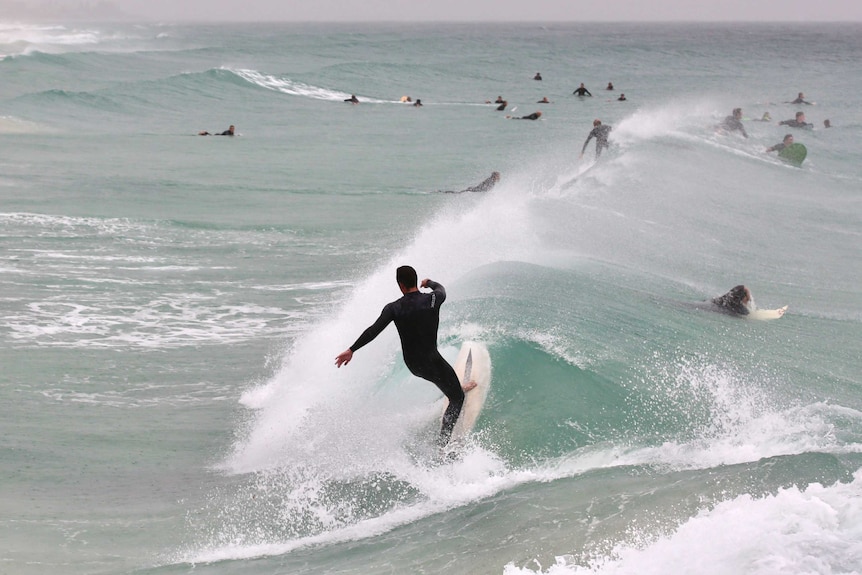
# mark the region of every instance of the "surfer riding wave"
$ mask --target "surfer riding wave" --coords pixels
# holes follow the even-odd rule
[[[402,293],[401,298],[386,305],[377,320],[362,333],[353,345],[336,357],[336,366],[348,365],[355,352],[376,338],[394,320],[401,340],[403,357],[406,365],[413,374],[434,383],[448,398],[449,404],[443,417],[439,440],[440,446],[445,446],[449,441],[465,400],[465,393],[475,388],[476,382],[467,382],[463,388],[453,368],[440,354],[437,348],[437,334],[439,323],[439,310],[446,297],[445,287],[429,279],[422,280],[421,287],[432,289],[430,293],[420,292],[417,283],[418,276],[414,268],[402,265],[396,272],[396,280]]]

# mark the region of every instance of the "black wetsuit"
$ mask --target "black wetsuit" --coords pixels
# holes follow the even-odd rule
[[[533,113],[519,118],[513,118],[511,119],[526,120],[538,120],[541,115],[540,113],[536,112]]]
[[[732,116],[727,116],[720,126],[720,128],[726,131],[730,132],[737,131],[741,132],[744,137],[748,139],[748,135],[741,121],[737,118],[731,115]]]
[[[413,374],[434,383],[449,399],[449,405],[444,413],[439,444],[444,445],[448,442],[463,405],[465,395],[454,369],[440,354],[437,349],[437,333],[439,322],[439,309],[447,296],[444,287],[439,283],[429,280],[426,286],[432,289],[431,294],[417,291],[407,293],[397,300],[386,305],[377,320],[362,333],[349,350],[355,352],[378,336],[394,320],[401,340],[403,356],[406,365]]]
[[[582,96],[587,95],[592,96],[592,94],[584,87],[579,87],[572,93],[575,95]]]
[[[719,307],[724,311],[741,315],[749,315],[749,309],[742,301],[746,294],[744,286],[740,285],[733,288],[727,293],[721,296],[712,299],[712,303]]]
[[[582,149],[582,153],[585,151],[587,146],[592,138],[596,137],[596,157],[599,158],[603,150],[609,147],[608,136],[612,128],[612,126],[601,124],[592,129]]]
[[[478,185],[469,187],[462,191],[467,192],[486,192],[492,189],[495,185],[498,180],[493,174],[488,178],[486,179]]]
[[[788,146],[782,142],[770,147],[767,151],[774,151],[779,152],[783,150]]]
[[[476,186],[471,186],[461,191],[445,190],[437,190],[437,192],[454,194],[456,193],[479,192],[486,192],[491,190],[500,178],[492,174],[491,176]]]
[[[795,119],[792,119],[779,122],[779,125],[784,125],[795,128],[800,128],[809,129],[813,128],[813,124],[805,122],[800,122]]]
[[[227,130],[221,133],[215,134],[213,135],[224,136],[232,136],[235,134],[229,130]]]
[[[801,98],[796,98],[796,99],[792,101],[786,103],[793,104],[801,104],[812,105],[811,102],[808,102]]]

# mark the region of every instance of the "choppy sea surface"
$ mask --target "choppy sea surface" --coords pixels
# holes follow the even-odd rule
[[[858,25],[531,24],[513,25],[126,25],[1,22],[0,41],[0,572],[12,574],[464,573],[514,575],[689,573],[712,574],[862,573],[862,153],[862,28]],[[404,262],[447,286],[438,344],[451,360],[465,339],[486,342],[494,365],[491,391],[472,438],[455,462],[437,464],[430,448],[440,413],[440,392],[405,369],[393,326],[338,371],[332,362],[398,293],[393,270]],[[790,307],[779,321],[754,321],[712,312],[701,303],[744,282],[761,308]],[[785,164],[766,150],[790,131],[809,151],[801,169]],[[578,157],[595,117],[612,126],[610,149],[596,162],[593,143]],[[735,107],[742,107],[748,138],[714,129]],[[443,194],[475,185],[497,170],[502,181],[489,193]],[[779,125],[803,110],[812,130]],[[234,124],[235,137],[199,137],[198,131],[220,132]],[[815,105],[789,105],[800,91]],[[539,110],[539,121],[507,120]],[[500,95],[508,102],[505,112],[488,103]],[[593,97],[571,95],[582,81]]]

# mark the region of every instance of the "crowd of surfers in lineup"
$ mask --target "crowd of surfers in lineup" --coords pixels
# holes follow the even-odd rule
[[[593,126],[589,133],[578,158],[582,158],[591,140],[596,139],[596,159],[600,158],[603,151],[609,147],[609,136],[612,128],[597,118],[593,122]],[[748,134],[743,124],[743,108],[735,108],[731,114],[715,127],[717,133],[738,134],[748,139]],[[797,111],[794,118],[780,121],[776,124],[797,129],[813,129],[813,124],[808,122],[804,111]],[[498,172],[494,172],[491,177],[478,185],[467,188],[462,192],[489,191],[500,177]],[[779,152],[794,144],[793,134],[787,133],[782,141],[766,148],[765,152]],[[542,118],[543,112],[537,109],[535,112],[521,116],[506,115],[506,119],[535,121]],[[494,104],[497,111],[505,111],[510,103],[499,95],[495,101],[486,100],[485,104]],[[592,93],[587,89],[584,83],[580,83],[579,87],[573,91],[573,95],[582,98],[593,97]],[[807,100],[803,92],[799,92],[796,98],[784,103],[795,105],[815,105]],[[235,128],[232,124],[228,129],[222,132],[211,133],[207,131],[200,131],[197,135],[235,136]],[[414,100],[409,96],[403,96],[400,101],[418,108],[423,106],[421,99]],[[762,117],[753,121],[766,122],[773,122],[770,112],[765,112]],[[354,93],[343,101],[355,105],[361,102]],[[547,97],[542,97],[536,104],[553,104]],[[614,100],[622,102],[629,101],[623,92]],[[824,119],[823,128],[832,128],[832,123],[829,119]],[[608,82],[605,91],[615,91],[614,83]],[[541,73],[537,72],[533,78],[534,81],[543,81]]]

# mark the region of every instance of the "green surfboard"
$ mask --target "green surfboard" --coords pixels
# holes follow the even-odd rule
[[[802,143],[793,143],[780,151],[778,155],[782,160],[797,167],[801,166],[807,155],[807,149]]]

